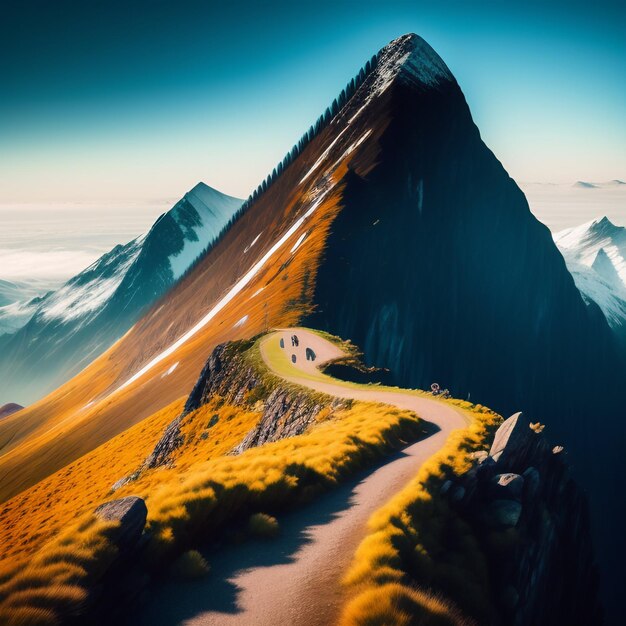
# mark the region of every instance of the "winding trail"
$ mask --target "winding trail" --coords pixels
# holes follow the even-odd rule
[[[468,422],[462,411],[440,401],[409,392],[386,390],[373,386],[345,383],[320,373],[317,366],[344,354],[339,347],[316,333],[300,328],[276,331],[262,340],[260,353],[270,370],[287,381],[338,397],[388,404],[413,411],[433,426],[430,435],[386,459],[384,463],[281,519],[281,535],[273,541],[256,541],[228,547],[209,556],[212,572],[206,579],[189,583],[167,583],[153,596],[142,614],[141,624],[182,624],[198,626],[326,626],[335,622],[345,597],[340,581],[365,533],[368,518],[414,477],[422,463],[439,450],[452,430],[465,427]],[[305,351],[308,346],[316,353],[315,362],[306,360]],[[293,347],[290,340],[294,333],[299,338],[299,347]],[[285,348],[279,347],[282,338]]]

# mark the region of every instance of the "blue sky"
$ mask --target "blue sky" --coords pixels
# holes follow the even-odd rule
[[[617,2],[536,2],[430,2],[390,0],[375,2],[207,2],[187,1],[81,2],[25,0],[4,6],[0,26],[0,202],[92,201],[118,203],[175,198],[200,180],[233,195],[245,196],[270,170],[372,54],[396,36],[410,31],[420,34],[439,52],[459,81],[485,140],[515,178],[521,181],[603,180],[626,177],[626,9]]]

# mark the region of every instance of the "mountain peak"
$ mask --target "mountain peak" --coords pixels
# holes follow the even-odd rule
[[[601,233],[605,235],[608,235],[622,231],[624,228],[613,223],[607,216],[605,216],[596,219],[591,222],[589,230],[597,233]]]
[[[393,40],[379,52],[377,72],[390,78],[397,76],[407,83],[422,87],[436,87],[445,82],[451,82],[455,79],[446,64],[430,45],[421,37],[413,33],[408,33]]]

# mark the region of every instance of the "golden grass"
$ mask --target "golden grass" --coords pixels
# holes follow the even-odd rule
[[[432,594],[396,583],[389,583],[366,590],[348,604],[339,621],[339,626],[461,626],[469,623],[452,607],[444,600]]]
[[[81,482],[78,475],[83,465],[79,462],[67,468],[67,478],[72,478],[75,491],[63,497],[77,499],[82,488],[87,490],[85,497],[91,510],[98,500],[133,494],[145,497],[149,512],[147,525],[152,537],[140,566],[159,571],[171,565],[175,571],[202,569],[196,556],[180,556],[194,547],[218,536],[225,526],[253,516],[257,530],[262,520],[265,535],[276,530],[271,513],[305,502],[358,469],[420,435],[423,429],[417,416],[407,411],[390,410],[386,405],[355,403],[348,409],[338,410],[310,428],[306,434],[250,449],[238,456],[224,456],[258,420],[259,414],[236,409],[214,400],[189,416],[183,427],[188,442],[174,455],[174,466],[147,471],[138,480],[103,498],[101,491],[111,486],[111,474],[97,488]],[[115,549],[107,540],[107,527],[86,513],[82,520],[57,537],[50,528],[60,529],[70,518],[70,507],[63,510],[44,531],[46,540],[30,538],[27,560],[22,558],[19,567],[6,561],[0,567],[0,614],[15,623],[30,611],[46,610],[40,617],[51,622],[84,610],[85,593],[104,573],[114,557]],[[103,470],[114,454],[123,455],[126,439],[120,435],[91,454],[92,471]],[[150,451],[159,432],[146,420],[151,442],[130,454],[134,462]],[[158,419],[161,429],[178,408],[178,404]],[[125,470],[135,470],[138,464],[132,462],[123,466]]]
[[[470,529],[451,509],[446,499],[439,494],[444,480],[453,475],[463,475],[471,466],[470,453],[487,448],[493,432],[501,420],[500,416],[479,405],[474,406],[462,401],[452,400],[451,402],[467,411],[473,418],[468,429],[453,431],[442,449],[422,465],[415,479],[373,515],[368,522],[368,534],[359,546],[344,582],[356,595],[344,609],[342,624],[348,625],[367,624],[404,624],[402,616],[385,621],[361,621],[368,606],[376,607],[371,599],[379,597],[380,589],[391,589],[389,585],[405,586],[407,581],[440,591],[471,615],[485,618],[490,612],[489,583],[484,557]],[[441,623],[436,621],[418,621],[409,623]],[[452,610],[451,614],[456,620],[459,614]],[[457,622],[443,620],[444,624]]]
[[[128,493],[139,494],[149,493],[153,486],[155,473],[149,473],[116,494],[111,495],[111,487],[118,480],[136,471],[151,452],[167,426],[182,410],[185,401],[180,399],[86,455],[7,502],[0,509],[0,544],[4,548],[0,560],[0,581],[2,563],[8,560],[19,561],[29,556],[58,531],[84,512],[92,511],[104,500]],[[177,473],[190,469],[195,463],[226,454],[238,444],[259,419],[259,413],[223,404],[217,398],[186,417],[181,428],[185,443],[172,457]]]
[[[52,624],[60,623],[70,617],[79,615],[85,610],[88,600],[88,586],[96,584],[116,557],[118,551],[108,538],[116,524],[96,519],[93,515],[85,515],[78,521],[50,540],[32,557],[0,585],[0,623],[9,625]]]

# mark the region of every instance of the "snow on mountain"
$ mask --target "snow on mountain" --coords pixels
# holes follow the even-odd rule
[[[601,308],[610,325],[614,328],[626,327],[626,228],[615,225],[606,216],[554,234],[554,239],[562,254],[579,290],[587,301],[593,301]]]
[[[100,310],[111,298],[122,281],[126,273],[141,251],[146,236],[142,236],[123,246],[117,246],[110,252],[104,255],[85,270],[71,279],[60,288],[47,297],[37,312],[43,319],[67,321],[85,317]]]
[[[183,233],[184,241],[181,249],[171,255],[169,259],[175,281],[182,275],[206,247],[208,243],[215,239],[231,217],[242,204],[242,200],[223,194],[208,186],[203,183],[199,183],[172,209],[171,214]]]
[[[0,308],[0,337],[2,344],[0,355],[0,400],[10,395],[24,402],[30,402],[52,387],[61,383],[107,348],[134,324],[140,315],[157,299],[179,280],[200,254],[216,239],[243,201],[221,193],[200,182],[166,213],[160,216],[149,231],[126,244],[116,246],[56,290],[26,303],[14,302]]]
[[[37,281],[32,284],[28,284],[3,280],[0,279],[0,335],[14,332],[26,324],[35,312],[42,296],[46,293],[47,289],[44,285]]]

